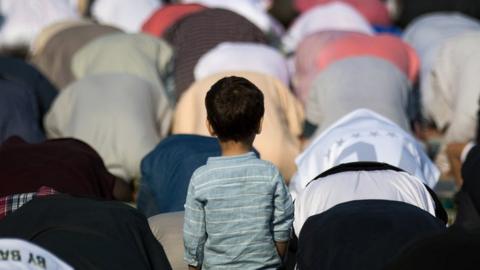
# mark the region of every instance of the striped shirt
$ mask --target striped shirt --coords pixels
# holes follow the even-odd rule
[[[275,166],[268,162],[256,158],[255,154],[251,152],[243,155],[215,157],[209,158],[207,164],[197,169],[192,176],[185,205],[184,237],[185,253],[185,261],[190,265],[197,266],[202,265],[202,269],[275,269],[281,266],[281,260],[276,250],[275,242],[288,241],[293,218],[293,203],[281,176]]]

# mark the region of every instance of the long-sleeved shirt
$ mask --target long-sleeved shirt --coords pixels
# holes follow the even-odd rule
[[[276,167],[270,163],[256,158],[253,152],[244,155],[215,157],[209,158],[206,164],[195,171],[190,182],[185,208],[184,238],[185,254],[185,260],[189,265],[196,266],[202,265],[202,269],[277,269],[281,264],[281,259],[278,254],[274,242],[288,241],[293,218],[293,203],[282,177]]]

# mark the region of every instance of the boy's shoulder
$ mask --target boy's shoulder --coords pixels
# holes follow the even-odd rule
[[[192,180],[204,176],[208,176],[211,174],[216,174],[237,169],[240,170],[252,170],[261,171],[266,174],[273,176],[280,175],[278,168],[274,164],[269,161],[263,160],[257,157],[245,161],[236,163],[210,163],[208,162],[196,169],[192,175]]]

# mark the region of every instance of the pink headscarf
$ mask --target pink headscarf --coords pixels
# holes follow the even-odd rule
[[[385,26],[391,25],[391,19],[389,15],[387,7],[379,0],[295,0],[295,6],[298,11],[303,12],[317,5],[338,1],[344,2],[351,5],[365,17],[372,25],[376,25]]]
[[[162,7],[152,14],[148,20],[144,23],[142,28],[142,32],[150,34],[154,36],[161,37],[166,30],[176,22],[185,17],[191,14],[202,10],[207,8],[203,6],[198,4],[171,4]]]
[[[390,62],[402,70],[412,83],[416,81],[418,75],[420,63],[419,59],[414,49],[397,37],[390,35],[384,35],[372,36],[360,33],[342,32],[325,32],[312,35],[303,41],[297,52],[296,64],[297,66],[295,80],[296,84],[295,90],[300,99],[304,101],[308,94],[311,82],[315,76],[319,72],[323,70],[333,63],[344,58],[359,56],[372,56],[384,59]],[[309,53],[310,59],[307,58]]]

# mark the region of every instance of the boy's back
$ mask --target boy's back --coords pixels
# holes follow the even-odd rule
[[[281,260],[276,250],[275,243],[288,241],[293,214],[293,208],[290,196],[276,167],[268,162],[258,159],[253,152],[241,155],[216,157],[209,159],[206,165],[196,170],[192,177],[185,207],[185,223],[184,227],[185,259],[191,266],[203,262],[203,269],[275,269],[281,266]]]

